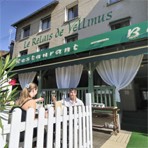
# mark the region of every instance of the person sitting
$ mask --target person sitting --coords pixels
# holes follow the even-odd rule
[[[69,97],[61,100],[61,102],[60,100],[61,104],[67,107],[74,106],[84,105],[84,104],[81,100],[77,98],[77,90],[75,88],[71,88],[69,91]],[[53,95],[52,98],[53,103],[56,104],[57,101],[55,95]]]
[[[68,111],[69,109],[69,107],[80,106],[84,106],[84,104],[81,100],[77,98],[77,90],[75,88],[71,88],[69,91],[69,97],[61,100],[59,101],[57,101],[55,95],[52,95],[52,100],[55,105],[55,109],[56,108],[60,106],[60,108],[62,104],[63,105],[67,107],[68,107]],[[69,122],[67,122],[67,142],[69,145]],[[54,133],[56,129],[54,125]],[[61,126],[63,126],[62,123]]]
[[[33,108],[34,110],[34,117],[35,119],[36,106],[36,102],[45,100],[42,98],[34,99],[34,98],[36,95],[38,91],[38,88],[36,84],[34,83],[29,83],[29,85],[28,83],[22,91],[21,91],[19,99],[17,100],[15,104],[17,105],[13,107],[10,111],[11,114],[15,108],[20,108],[22,111],[21,122],[22,122],[26,121],[27,111],[29,108]],[[24,141],[24,137],[25,131],[24,131],[20,133],[20,142],[23,142]],[[34,128],[33,134],[33,138],[36,137],[37,137],[37,128]],[[46,132],[44,136],[45,138],[46,136]]]

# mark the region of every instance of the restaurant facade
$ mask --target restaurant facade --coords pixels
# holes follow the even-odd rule
[[[83,101],[85,92],[90,92],[92,95],[92,103],[103,103],[98,101],[99,97],[112,91],[112,106],[120,105],[121,110],[133,111],[147,107],[147,66],[148,58],[147,53],[148,49],[147,40],[148,29],[147,14],[145,13],[147,10],[147,1],[117,0],[57,0],[52,2],[26,17],[11,25],[16,28],[16,36],[13,49],[13,58],[17,58],[17,64],[13,72],[18,74],[16,76],[20,84],[20,89],[24,88],[27,83],[33,82],[38,83],[40,95],[43,90],[46,92],[46,98],[48,103],[50,96],[49,92],[63,90],[66,96],[66,90],[72,87],[84,92],[78,95]],[[111,101],[107,100],[102,102],[106,105]]]

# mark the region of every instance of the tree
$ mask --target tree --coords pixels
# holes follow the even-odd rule
[[[14,59],[10,59],[10,55],[9,54],[6,58],[0,57],[0,112],[4,110],[9,103],[10,106],[10,102],[15,100],[16,95],[18,94],[17,91],[17,87],[13,89],[11,90],[13,91],[9,91],[9,87],[12,85],[15,85],[15,81],[10,79],[13,78],[15,74],[11,73],[12,69],[15,67],[16,63],[16,58]],[[2,128],[1,116],[0,119],[0,128]]]

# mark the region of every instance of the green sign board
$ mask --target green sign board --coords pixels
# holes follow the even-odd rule
[[[109,46],[121,43],[123,43],[138,40],[136,39],[146,38],[148,35],[148,21],[143,22],[119,29],[101,34],[87,38],[68,43],[63,45],[52,48],[47,49],[42,51],[20,57],[18,58],[17,62],[17,66],[34,63],[34,62],[38,62],[51,59],[74,54],[91,50],[97,49],[99,50],[100,48]]]

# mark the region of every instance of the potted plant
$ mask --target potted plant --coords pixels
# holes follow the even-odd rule
[[[2,57],[0,57],[0,112],[4,111],[5,110],[7,106],[13,106],[13,103],[16,98],[14,97],[18,94],[17,91],[17,87],[13,89],[12,88],[13,85],[16,85],[16,81],[11,78],[13,78],[15,74],[10,72],[13,71],[11,70],[15,67],[16,63],[16,59],[10,59],[10,55],[6,55],[8,56],[6,58]],[[2,128],[3,127],[1,119],[1,115],[0,117],[0,128]]]

